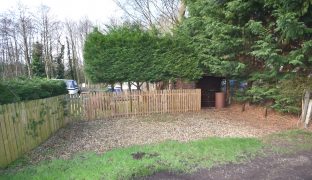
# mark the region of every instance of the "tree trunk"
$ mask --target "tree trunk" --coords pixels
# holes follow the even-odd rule
[[[67,47],[67,54],[68,58],[69,68],[70,74],[72,79],[75,79],[73,70],[73,66],[71,57],[70,46],[69,42],[68,37],[66,37]]]
[[[122,92],[123,90],[123,83],[122,82],[118,83],[120,84],[121,90]]]
[[[15,36],[15,32],[14,34],[14,38],[15,50],[15,55],[16,69],[16,76],[20,75],[18,74],[18,70],[19,72],[18,67],[19,55],[18,48],[18,44],[17,40]],[[21,74],[23,73],[21,72],[20,72]]]
[[[244,102],[242,106],[242,112],[244,112],[246,107],[246,102]]]
[[[71,36],[71,40],[72,54],[72,60],[73,70],[74,76],[78,83],[80,83],[79,72],[78,61],[77,57],[76,48],[73,38],[72,34]]]
[[[171,90],[173,89],[173,81],[171,80],[169,80],[168,85],[168,89]]]
[[[142,90],[141,89],[141,87],[140,82],[136,82],[136,86],[138,91]]]
[[[230,82],[228,78],[226,78],[226,104],[229,105],[230,103],[230,97],[231,99],[230,94]]]
[[[128,82],[128,89],[130,93],[131,91],[131,84],[132,83]]]
[[[149,86],[149,82],[146,82],[146,88],[148,92],[150,90]]]
[[[50,77],[49,78],[55,77],[55,70],[53,66],[53,62],[52,47],[52,41],[50,38],[50,49],[49,54],[50,64],[51,62],[50,67]]]
[[[248,90],[251,89],[253,85],[253,81],[248,81],[247,84],[247,88]],[[253,102],[248,101],[248,103],[252,104],[251,103]]]
[[[180,2],[180,4],[178,14],[178,21],[181,22],[184,18],[186,10],[186,5],[184,1],[182,0]]]
[[[32,76],[31,63],[29,55],[29,50],[27,36],[25,24],[23,22],[22,27],[23,33],[23,37],[24,49],[25,47],[24,52],[24,57],[26,62],[28,73],[28,77],[31,78]]]

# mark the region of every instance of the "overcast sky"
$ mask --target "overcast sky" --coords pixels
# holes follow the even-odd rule
[[[51,9],[51,13],[57,16],[61,20],[66,18],[74,20],[78,20],[82,17],[88,16],[87,17],[94,22],[108,22],[111,17],[121,18],[122,12],[114,2],[113,0],[18,0],[20,1],[14,0],[0,0],[0,13],[1,13],[9,9],[14,9],[19,1],[27,6],[32,12],[36,12],[37,9],[41,4],[49,6]]]

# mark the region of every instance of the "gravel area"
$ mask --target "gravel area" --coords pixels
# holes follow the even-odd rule
[[[297,120],[295,118],[272,113],[266,118],[263,117],[262,112],[264,110],[257,108],[249,108],[246,112],[241,112],[239,105],[221,110],[209,109],[203,110],[197,113],[185,113],[170,115],[166,114],[141,117],[112,119],[93,121],[78,122],[70,124],[65,128],[61,129],[44,143],[29,153],[28,156],[33,164],[44,159],[62,158],[66,159],[71,157],[74,153],[89,151],[93,151],[100,153],[116,148],[134,145],[146,144],[159,142],[170,139],[171,140],[186,141],[199,139],[212,136],[225,137],[259,137],[270,133],[292,128],[296,127]]]

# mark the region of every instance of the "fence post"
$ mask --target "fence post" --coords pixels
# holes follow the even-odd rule
[[[307,125],[308,125],[312,115],[312,100],[309,100],[308,107],[308,109],[305,121],[305,127],[307,127]]]
[[[307,114],[308,108],[310,97],[310,91],[306,90],[308,91],[305,91],[305,94],[303,99],[302,100],[302,108],[301,121],[304,122],[305,122]]]

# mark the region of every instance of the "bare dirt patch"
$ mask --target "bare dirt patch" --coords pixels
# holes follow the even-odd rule
[[[166,114],[141,117],[112,119],[93,121],[78,122],[70,124],[65,128],[61,129],[47,141],[27,155],[33,164],[44,159],[62,158],[66,159],[75,153],[89,151],[93,151],[100,153],[116,148],[145,144],[155,143],[170,139],[171,140],[186,141],[199,139],[212,136],[227,137],[260,137],[271,133],[296,127],[297,119],[294,117],[284,116],[274,113],[270,113],[266,119],[263,115],[263,110],[258,108],[252,109],[250,106],[245,112],[241,112],[241,106],[235,106],[221,110],[209,109],[203,110],[198,113],[185,113],[170,115]]]
[[[258,180],[275,180],[279,179],[284,180],[305,180],[312,179],[312,135],[309,131],[293,130],[294,131],[289,131],[266,136],[261,138],[264,142],[264,147],[261,153],[255,157],[247,159],[240,163],[233,163],[221,164],[210,168],[203,168],[191,173],[163,172],[158,172],[150,176],[137,178],[141,180],[156,180],[160,179],[173,180],[177,179],[190,180],[240,180],[247,180],[251,179]]]
[[[253,159],[248,162],[243,163],[239,164],[229,164],[216,167],[209,169],[202,169],[196,172],[189,174],[177,174],[169,172],[163,172],[157,173],[151,176],[139,179],[150,180],[160,180],[158,179],[167,180],[209,180],[247,180],[251,179],[256,180],[260,180],[264,179],[269,180],[275,180],[279,179],[288,180],[305,180],[312,179],[312,151],[307,152],[298,152],[294,154],[274,155],[267,157]]]
[[[143,158],[146,154],[145,152],[139,152],[131,154],[133,158],[133,159],[137,159],[138,160]]]

